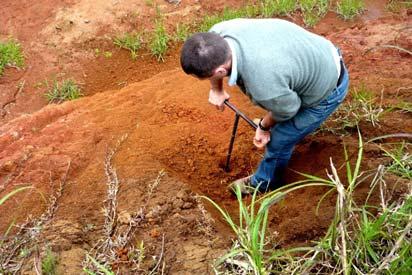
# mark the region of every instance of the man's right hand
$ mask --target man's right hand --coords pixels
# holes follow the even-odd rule
[[[225,92],[227,91],[221,90],[223,91],[218,91],[211,89],[209,93],[209,103],[215,106],[218,110],[223,111],[224,109],[224,104],[225,100],[229,99],[230,97],[228,93]]]

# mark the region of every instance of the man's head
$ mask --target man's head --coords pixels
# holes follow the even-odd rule
[[[187,39],[182,48],[180,62],[181,60],[181,65],[185,73],[193,75],[199,78],[209,78],[213,76],[223,77],[228,75],[230,73],[231,53],[228,43],[223,38],[217,34],[212,32],[206,33],[197,33]]]

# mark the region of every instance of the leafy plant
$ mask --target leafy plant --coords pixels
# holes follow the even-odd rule
[[[364,9],[364,1],[362,0],[342,0],[337,3],[337,13],[345,20],[349,20],[360,14]]]
[[[65,80],[61,83],[60,83],[56,80],[54,80],[52,85],[51,88],[46,80],[46,85],[48,88],[48,90],[45,95],[49,103],[60,103],[67,100],[73,100],[78,98],[82,96],[81,90],[74,80],[68,79],[69,80]]]
[[[47,248],[46,253],[42,260],[41,264],[42,270],[42,274],[51,275],[52,275],[56,274],[57,260],[56,256],[53,253],[49,248],[48,250]]]
[[[158,61],[160,61],[164,62],[164,57],[166,52],[168,48],[168,45],[170,38],[168,34],[164,25],[163,19],[159,16],[156,20],[155,23],[155,27],[154,34],[149,45],[152,55],[156,57]]]
[[[24,57],[22,53],[21,45],[15,40],[11,39],[5,42],[0,42],[0,76],[2,76],[5,67],[8,66],[13,66],[22,67],[24,64]]]
[[[117,46],[119,47],[130,51],[132,59],[136,59],[138,50],[141,48],[141,43],[142,41],[141,34],[137,33],[125,33],[125,34],[118,36],[113,39],[113,43]]]

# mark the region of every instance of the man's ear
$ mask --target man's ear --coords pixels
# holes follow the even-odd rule
[[[214,70],[214,72],[212,76],[212,77],[221,78],[226,77],[228,74],[228,70],[223,66],[225,65],[222,65],[220,66]]]

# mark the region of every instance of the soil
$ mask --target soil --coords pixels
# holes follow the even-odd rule
[[[209,274],[214,259],[225,252],[231,243],[232,233],[215,209],[196,197],[205,194],[236,216],[237,201],[226,187],[232,180],[251,174],[264,153],[254,147],[251,141],[254,133],[243,120],[239,126],[229,172],[223,170],[235,115],[229,110],[220,113],[207,104],[208,83],[186,76],[179,68],[180,44],[172,45],[164,63],[159,63],[147,53],[141,52],[137,60],[132,60],[128,52],[114,47],[109,38],[121,32],[142,28],[151,29],[156,12],[149,1],[105,1],[65,0],[19,1],[4,0],[0,12],[0,39],[11,35],[21,41],[26,58],[25,69],[8,68],[0,80],[0,198],[18,186],[31,185],[36,189],[18,194],[1,206],[0,231],[4,232],[12,222],[19,224],[29,216],[37,218],[47,209],[48,200],[64,185],[57,209],[44,228],[39,239],[59,256],[59,272],[67,274],[79,274],[84,256],[103,234],[104,216],[102,212],[107,194],[106,159],[108,153],[124,137],[112,161],[120,181],[118,200],[119,219],[135,214],[144,207],[147,215],[134,237],[134,241],[144,241],[148,255],[160,255],[163,234],[165,237],[164,254],[167,272],[171,274]],[[344,22],[330,12],[312,31],[327,37],[342,49],[350,73],[352,90],[364,86],[381,97],[384,106],[402,102],[412,102],[412,56],[384,45],[394,45],[412,50],[412,12],[404,10],[391,14],[384,9],[384,1],[367,1],[367,11],[356,21]],[[317,215],[314,210],[325,190],[321,188],[308,188],[290,194],[271,211],[269,231],[277,241],[279,247],[308,243],[322,236],[329,225],[335,209],[333,196],[324,201]],[[350,155],[356,155],[358,134],[354,131],[350,136],[338,136],[328,132],[319,132],[306,138],[297,146],[291,161],[287,181],[292,182],[302,178],[292,170],[324,177],[332,159],[339,171],[343,171],[343,144],[348,145]],[[176,4],[155,0],[166,17],[169,30],[176,21],[191,22],[206,13],[237,5],[239,1],[193,1]],[[57,105],[48,105],[43,95],[46,89],[44,80],[63,79],[71,77],[82,83],[85,98]],[[360,127],[364,140],[390,133],[412,133],[411,113],[395,112],[385,113],[378,127],[363,122]],[[264,111],[254,106],[235,88],[226,87],[234,104],[252,118],[262,116]],[[382,154],[372,144],[365,147],[363,170],[375,168],[382,160]],[[360,199],[367,194],[369,188],[366,183],[357,190]],[[95,52],[112,52],[110,59]],[[387,183],[394,186],[399,179],[390,178]],[[32,270],[32,266],[26,264],[26,271]],[[154,264],[147,259],[146,266]],[[17,87],[24,82],[23,90]],[[152,189],[157,178],[159,183]]]

